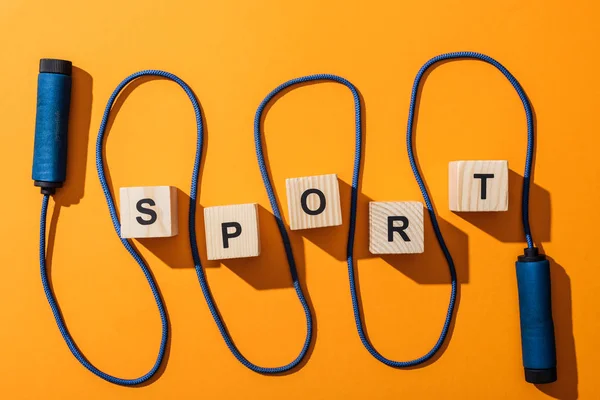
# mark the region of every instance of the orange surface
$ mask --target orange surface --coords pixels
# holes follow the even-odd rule
[[[600,5],[591,1],[417,2],[316,1],[77,1],[4,1],[0,5],[0,34],[4,59],[0,65],[0,156],[3,181],[0,278],[0,397],[6,399],[386,399],[600,398],[597,382],[600,287],[597,252],[598,200],[598,122]],[[167,305],[172,331],[168,359],[157,380],[139,388],[112,386],[88,372],[71,355],[58,332],[41,287],[37,254],[40,196],[31,179],[37,69],[39,57],[67,58],[76,65],[68,184],[57,196],[51,237],[52,281],[70,330],[86,356],[102,370],[121,377],[138,377],[152,366],[161,334],[158,314],[144,278],[115,235],[95,170],[95,140],[103,109],[112,90],[127,74],[152,67],[176,73],[194,89],[206,114],[208,140],[199,202],[201,206],[259,202],[263,251],[260,258],[205,264],[210,285],[236,343],[249,359],[264,366],[282,365],[296,356],[304,338],[304,317],[289,280],[285,257],[255,159],[252,126],[256,106],[273,87],[293,77],[319,72],[336,73],[349,79],[360,89],[366,108],[365,158],[357,237],[358,271],[369,336],[379,350],[389,357],[406,360],[427,352],[439,335],[449,295],[448,271],[428,225],[425,255],[383,258],[368,256],[367,200],[422,200],[408,163],[404,141],[410,89],[418,68],[433,55],[456,50],[476,50],[497,58],[521,81],[533,104],[537,119],[537,158],[531,208],[533,235],[551,257],[560,381],[540,388],[523,382],[514,262],[524,246],[519,217],[519,189],[525,155],[525,121],[521,104],[509,84],[493,67],[473,60],[440,65],[427,77],[419,110],[416,149],[460,275],[460,302],[451,338],[440,357],[422,368],[395,370],[378,362],[362,347],[354,326],[344,258],[354,139],[352,98],[345,87],[331,83],[307,86],[286,94],[273,105],[265,120],[266,142],[274,183],[285,213],[285,178],[337,172],[342,182],[344,227],[290,233],[295,253],[316,317],[315,343],[307,362],[292,374],[272,377],[255,374],[238,363],[226,348],[208,312],[193,269],[185,230],[176,238],[136,242],[155,275]],[[180,222],[185,226],[195,135],[193,112],[184,93],[172,82],[153,80],[134,87],[118,112],[108,139],[107,157],[113,188],[135,185],[173,185],[182,190]],[[447,210],[447,162],[458,159],[508,159],[512,172],[508,213],[464,218]],[[201,256],[206,260],[203,237],[200,233]]]

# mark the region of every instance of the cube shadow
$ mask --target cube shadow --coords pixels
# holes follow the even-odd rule
[[[275,217],[272,213],[260,205],[258,207],[258,214],[261,249],[259,257],[238,258],[213,261],[207,260],[206,251],[206,239],[204,225],[204,207],[198,204],[196,210],[196,239],[203,268],[212,268],[225,266],[257,290],[288,288],[293,286],[286,255]],[[190,197],[180,189],[177,189],[178,203],[179,234],[175,237],[155,239],[138,239],[139,243],[172,268],[194,268],[189,239],[188,218]],[[304,249],[302,237],[290,237],[297,271],[301,282],[305,282]]]
[[[425,209],[424,218],[425,252],[421,254],[397,254],[380,256],[384,261],[416,282],[423,284],[441,284],[450,282],[450,277],[448,264],[438,243],[431,222],[430,214]],[[297,231],[295,234],[300,234],[338,260],[347,260],[347,242],[348,236],[350,204],[352,186],[339,179],[340,194],[342,209],[342,226]],[[468,235],[440,217],[436,216],[441,231],[452,256],[455,266],[459,283],[469,283],[468,246]],[[354,246],[354,259],[359,260],[380,257],[369,252],[369,202],[374,200],[360,192],[358,196],[356,228]],[[380,201],[400,201],[416,199],[376,199]]]
[[[525,243],[522,220],[521,209],[522,199],[521,199],[524,177],[518,173],[509,169],[509,175],[508,179],[509,191],[508,211],[502,212],[455,212],[459,216],[500,241],[509,243],[520,242]],[[550,193],[545,189],[534,183],[530,184],[529,217],[532,234],[536,242],[551,242],[551,204]]]

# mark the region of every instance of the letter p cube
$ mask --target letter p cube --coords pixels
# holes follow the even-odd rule
[[[214,260],[253,257],[259,256],[260,252],[260,246],[258,222],[258,207],[256,203],[246,204],[208,207],[204,209],[205,226],[207,254],[209,260]]]

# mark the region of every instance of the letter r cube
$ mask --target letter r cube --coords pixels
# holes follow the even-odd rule
[[[399,254],[424,253],[424,216],[422,203],[413,201],[407,201],[405,202],[369,202],[369,222],[370,228],[369,251],[373,254]]]

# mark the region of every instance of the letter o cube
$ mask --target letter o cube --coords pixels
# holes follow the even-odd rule
[[[152,186],[150,187],[124,187],[120,188],[120,212],[121,234],[121,238],[144,238],[169,237],[177,235],[178,231],[177,206],[177,188],[168,186]]]
[[[339,187],[338,179],[336,174],[325,175],[295,178],[286,179],[286,187],[290,225],[291,230],[315,228],[341,225],[342,223]]]
[[[407,201],[405,202],[369,202],[369,209],[370,234],[369,247],[369,251],[373,254],[399,254],[424,253],[424,216],[422,203],[413,201]]]
[[[260,255],[260,241],[258,223],[258,207],[256,203],[247,204],[220,206],[208,207],[204,209],[204,219],[206,239],[207,255],[209,260],[229,259],[236,258],[255,257]]]

